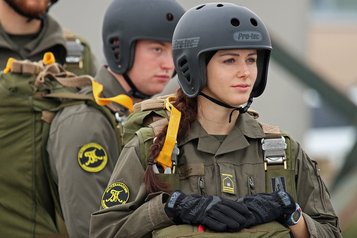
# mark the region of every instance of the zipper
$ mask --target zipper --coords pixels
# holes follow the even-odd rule
[[[205,182],[203,177],[199,177],[198,180],[199,189],[201,194],[201,195],[205,195],[206,191],[205,193]]]
[[[248,194],[250,195],[255,194],[255,184],[253,176],[248,176],[247,184],[248,186]]]
[[[320,170],[316,161],[313,160],[312,162],[315,172],[315,174],[317,178],[320,190],[320,199],[322,203],[323,208],[326,210],[326,204],[324,198],[323,200],[324,194],[325,186],[320,176]]]

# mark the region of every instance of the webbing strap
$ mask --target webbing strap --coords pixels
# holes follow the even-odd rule
[[[168,119],[166,118],[157,117],[156,119],[154,116],[153,121],[153,122],[149,124],[149,128],[150,127],[153,129],[154,133],[155,136],[159,134],[164,127],[168,124]]]
[[[262,141],[262,148],[264,152],[264,159],[265,171],[267,171],[269,165],[283,165],[285,170],[286,168],[286,157],[285,150],[287,147],[287,145],[283,136],[281,136],[277,138],[263,138]]]
[[[278,190],[283,190],[287,192],[295,199],[297,199],[296,189],[295,172],[295,160],[293,157],[290,139],[282,134],[280,130],[277,126],[262,124],[262,127],[266,137],[262,139],[262,147],[264,154],[264,163],[266,182],[266,192],[272,192]]]
[[[166,99],[169,97],[173,98],[175,97],[174,94],[169,94],[171,95],[166,95],[160,96],[142,101],[135,104],[134,107],[134,112],[138,112],[152,110],[156,110],[165,109],[166,107],[165,108]]]
[[[165,141],[163,147],[155,161],[163,168],[166,173],[167,169],[171,170],[172,166],[172,155],[176,142],[177,135],[179,127],[181,116],[181,112],[176,109],[171,103],[170,100],[174,99],[174,97],[168,97],[165,104],[166,108],[169,112],[171,112],[169,120],[168,129],[166,134]]]
[[[133,104],[133,100],[128,96],[124,94],[116,95],[118,96],[108,98],[104,98],[100,97],[100,96],[103,91],[103,85],[98,82],[94,80],[92,80],[92,85],[94,98],[97,104],[103,106],[105,106],[113,102],[117,103],[117,104],[121,105],[126,108],[131,112],[133,112],[134,109]]]
[[[32,62],[28,60],[17,60],[13,58],[10,57],[7,62],[5,69],[2,71],[5,73],[13,72],[14,73],[30,74],[35,75],[39,74],[40,72],[44,70],[45,65],[55,65],[55,58],[52,52],[46,52],[43,57],[42,62]]]

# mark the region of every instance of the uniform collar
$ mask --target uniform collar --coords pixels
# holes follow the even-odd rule
[[[55,45],[59,45],[63,46],[64,50],[66,50],[65,46],[66,44],[66,40],[65,40],[63,31],[61,27],[58,22],[54,20],[51,16],[47,15],[46,15],[43,21],[43,26],[40,32],[38,37],[39,41],[30,42],[27,46],[26,44],[26,48],[31,49],[32,49],[33,53],[34,54],[38,53],[44,50],[45,49],[52,47]]]
[[[104,89],[104,91],[102,95],[104,97],[113,97],[122,94],[127,94],[126,92],[120,84],[118,80],[108,71],[107,66],[102,66],[98,71],[95,77],[95,80],[103,85]]]
[[[202,127],[198,121],[195,121],[191,126],[189,134],[179,145],[183,145],[193,140],[198,140],[197,145],[197,150],[218,155],[242,149],[248,147],[249,145],[247,138],[252,138],[256,139],[263,138],[265,135],[260,125],[253,117],[246,113],[240,115],[234,127],[224,140],[222,144],[213,136],[209,135]]]
[[[61,45],[64,51],[66,50],[65,45],[66,44],[62,29],[60,25],[53,18],[47,15],[43,20],[42,26],[38,36],[32,41],[25,45],[24,49],[31,53],[31,55],[35,55],[40,52],[44,50],[52,47],[56,45]],[[18,46],[15,46],[1,26],[0,28],[0,36],[2,39],[0,42],[0,47],[6,48],[10,49],[14,51],[18,51]]]

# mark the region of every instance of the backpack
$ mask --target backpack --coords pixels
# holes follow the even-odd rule
[[[54,57],[51,53],[47,53],[41,62],[31,62],[27,60],[18,61],[9,59],[7,67],[0,74],[0,200],[0,237],[35,237],[47,235],[61,234],[65,236],[66,232],[58,199],[58,192],[50,174],[46,146],[50,124],[56,113],[64,107],[81,103],[91,104],[103,112],[116,129],[117,124],[110,109],[97,105],[93,96],[79,93],[80,89],[92,85],[95,81],[89,76],[79,76],[64,70],[62,66],[56,63]]]
[[[172,119],[177,120],[172,116],[174,108],[170,102],[175,98],[171,95],[169,95],[143,101],[134,105],[134,113],[131,114],[123,127],[123,131],[122,140],[124,145],[130,141],[135,135],[138,137],[140,145],[140,158],[147,158],[149,150],[153,140],[163,127],[168,126],[168,130],[163,148],[161,152],[162,153],[168,140],[176,141],[177,131],[171,129],[170,133],[170,123]],[[262,147],[264,154],[266,186],[266,192],[270,192],[274,191],[274,184],[282,185],[283,181],[285,189],[296,201],[297,196],[296,192],[295,171],[295,165],[296,161],[292,154],[293,146],[290,138],[286,133],[281,133],[278,127],[273,126],[266,124],[260,124],[266,136],[262,141]],[[198,231],[197,227],[188,225],[174,225],[165,228],[153,231],[152,235],[156,238],[173,237],[237,237],[236,233],[217,233],[209,231],[201,233]],[[276,222],[266,223],[239,231],[239,237],[258,237],[262,238],[267,237],[290,237],[289,229]],[[174,179],[162,176],[158,175],[160,179],[166,178],[171,180],[164,180],[173,187],[177,186],[177,175]],[[259,117],[258,113],[252,110],[248,110],[248,113],[256,119]],[[174,148],[171,144],[167,159],[171,160]],[[147,166],[147,160],[141,161],[145,169]],[[160,154],[156,161],[159,163]],[[176,126],[178,127],[179,122],[175,122]],[[171,128],[176,127],[171,125]]]

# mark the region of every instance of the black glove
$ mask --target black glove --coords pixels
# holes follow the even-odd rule
[[[247,219],[253,217],[253,215],[244,204],[234,201],[215,196],[186,195],[179,191],[175,191],[170,197],[165,206],[165,210],[168,216],[173,218],[177,224],[186,224],[197,225],[201,224],[210,230],[223,232],[224,231],[238,231],[246,226],[245,224]]]
[[[246,227],[265,223],[277,220],[286,226],[286,222],[290,216],[296,209],[296,204],[294,200],[288,193],[281,191],[277,192],[269,193],[261,193],[244,197],[238,200],[238,203],[243,203],[254,215],[252,219],[247,219]]]

